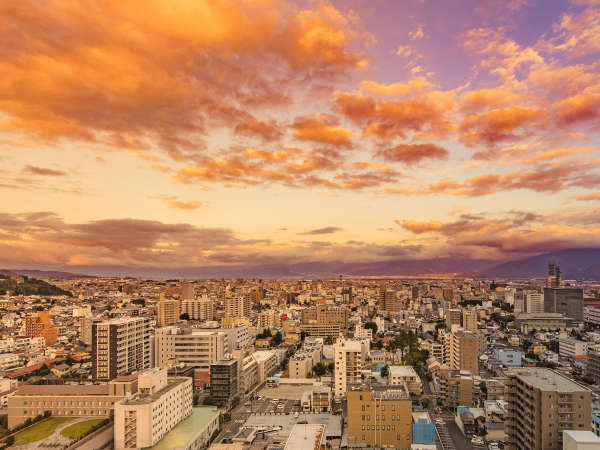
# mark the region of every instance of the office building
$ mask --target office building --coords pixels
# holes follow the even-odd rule
[[[339,328],[342,333],[346,334],[348,329],[348,309],[344,307],[328,307],[327,305],[319,304],[311,308],[306,308],[301,311],[301,325],[339,325]]]
[[[155,366],[160,367],[168,367],[174,365],[183,364],[208,371],[211,364],[224,358],[225,354],[230,352],[227,336],[224,332],[191,328],[181,328],[173,326],[156,329],[154,344]]]
[[[364,389],[357,391],[351,391],[347,392],[348,412],[348,428],[347,432],[349,447],[383,448],[387,447],[399,449],[410,449],[412,442],[412,403],[408,392],[405,386],[397,389],[391,389],[380,391],[376,390]]]
[[[363,362],[362,358],[363,350],[361,342],[357,341],[342,341],[334,344],[334,393],[335,397],[344,397],[350,386],[360,384],[361,380],[361,373]]]
[[[121,400],[114,406],[114,446],[116,450],[134,449],[151,447],[156,444],[173,428],[192,413],[193,399],[193,392],[192,379],[188,377],[177,377],[167,378],[167,369],[155,368],[142,372],[138,377],[138,392],[132,396]]]
[[[578,340],[573,338],[560,338],[559,341],[559,355],[563,357],[570,357],[584,355],[588,355],[588,343],[583,341]]]
[[[517,327],[521,332],[526,334],[530,332],[531,330],[544,331],[564,330],[567,326],[568,319],[564,315],[556,313],[523,313],[515,315],[515,323]]]
[[[175,299],[168,299],[161,298],[157,306],[157,318],[158,326],[163,327],[173,325],[179,321],[180,313],[180,301]]]
[[[579,288],[560,287],[546,287],[544,290],[544,311],[548,313],[559,313],[571,319],[575,322],[583,322],[584,318],[583,313],[583,289]]]
[[[220,406],[226,406],[231,399],[238,394],[238,381],[239,377],[238,370],[238,359],[231,359],[229,360],[222,360],[211,364],[210,369],[210,394]]]
[[[560,450],[563,445],[563,430],[591,431],[591,391],[583,387],[559,373],[545,368],[528,368],[526,369],[514,369],[508,373],[505,399],[507,403],[505,429],[508,440],[507,449]]]
[[[213,320],[214,314],[214,304],[212,299],[207,296],[202,296],[202,297],[191,299],[184,299],[181,303],[181,313],[189,315],[188,316],[190,320],[209,321]]]
[[[150,320],[145,317],[133,317],[129,318],[119,318],[92,324],[92,375],[95,380],[109,380],[114,378],[118,375],[127,374],[150,368],[151,364],[151,349]]]

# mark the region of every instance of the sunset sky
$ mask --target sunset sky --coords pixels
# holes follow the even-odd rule
[[[373,261],[443,256],[506,260],[561,248],[600,246],[600,0],[342,0],[338,1],[244,0],[12,0],[0,2],[0,204],[0,265],[9,268],[63,268],[72,265],[126,264],[162,267],[314,261]]]

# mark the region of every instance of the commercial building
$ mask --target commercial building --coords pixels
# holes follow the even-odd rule
[[[159,367],[165,367],[176,364],[183,364],[208,371],[211,363],[218,361],[224,358],[225,354],[229,352],[227,335],[224,332],[198,329],[194,328],[181,328],[173,326],[156,329],[154,343],[155,365]]]
[[[528,368],[526,369],[513,369],[508,375],[506,394],[505,399],[507,403],[505,429],[508,439],[508,449],[518,449],[560,450],[563,445],[563,430],[591,431],[591,392],[568,378],[557,372],[544,368]]]
[[[8,427],[12,428],[24,422],[28,419],[48,411],[54,416],[63,417],[108,417],[113,415],[114,404],[122,399],[135,393],[138,388],[137,375],[119,377],[107,383],[101,384],[75,385],[23,385],[12,395],[8,397]]]
[[[150,319],[143,317],[133,317],[129,318],[119,318],[92,324],[92,375],[95,380],[110,380],[121,374],[128,374],[145,369],[150,368],[151,364]]]
[[[388,371],[388,381],[391,386],[397,386],[406,384],[410,394],[417,395],[422,395],[422,383],[420,378],[413,366],[389,366]]]
[[[563,330],[566,328],[569,319],[562,314],[544,312],[546,313],[526,313],[516,314],[515,323],[518,329],[523,333],[527,334],[532,330],[543,331],[554,330],[558,329]]]
[[[361,342],[357,341],[342,341],[334,344],[334,377],[333,384],[335,397],[344,397],[350,385],[359,385],[361,381],[361,373],[363,362],[362,354],[363,350]]]
[[[559,287],[546,287],[544,290],[544,311],[548,313],[557,313],[562,314],[576,322],[584,322],[583,309],[583,289],[579,288]]]
[[[173,325],[179,321],[180,313],[180,301],[176,299],[169,299],[161,298],[158,303],[157,308],[158,326],[163,327]]]
[[[181,314],[187,314],[190,320],[208,321],[213,320],[214,312],[214,308],[213,299],[205,296],[193,299],[184,299],[181,303]]]
[[[301,398],[301,408],[304,413],[326,413],[331,411],[331,404],[333,399],[332,395],[331,388],[323,386],[316,386],[310,391],[304,391]]]
[[[399,312],[399,306],[397,298],[397,294],[395,290],[388,289],[382,288],[380,291],[380,295],[379,306],[381,310],[391,314]]]
[[[219,430],[219,424],[220,412],[216,407],[210,406],[193,407],[190,415],[184,419],[163,437],[157,444],[152,447],[152,450],[187,450],[206,449],[214,433]]]
[[[193,395],[192,379],[188,377],[177,377],[167,378],[167,369],[157,368],[145,371],[138,376],[138,392],[132,396],[123,399],[115,404],[114,419],[114,443],[116,450],[145,448],[155,445],[172,429],[192,413]]]
[[[588,343],[583,341],[578,340],[573,338],[563,338],[559,340],[559,355],[563,357],[570,357],[588,354]]]
[[[231,359],[229,360],[222,360],[211,364],[210,369],[210,394],[220,406],[226,405],[232,398],[238,394],[238,382],[239,378],[238,369],[238,359]]]
[[[403,449],[410,449],[412,442],[412,403],[408,392],[404,386],[400,388],[381,391],[364,389],[357,391],[351,391],[347,392],[348,410],[348,428],[347,433],[349,446],[353,447],[360,446],[371,448],[377,447]]]

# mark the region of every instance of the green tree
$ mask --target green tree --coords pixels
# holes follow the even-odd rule
[[[389,367],[386,363],[381,369],[381,376],[383,377],[387,377],[389,373]]]
[[[186,312],[187,313],[182,313],[179,318],[181,319],[179,320],[189,320],[190,318],[188,313]]]
[[[273,336],[272,345],[275,346],[279,346],[281,343],[283,338],[281,333],[280,331],[276,331],[278,332]]]
[[[378,328],[376,323],[372,321],[368,322],[364,325],[365,330],[366,329],[370,329],[372,330],[372,334],[375,335],[377,332]]]
[[[319,362],[313,366],[312,370],[315,375],[319,377],[320,377],[326,374],[327,372],[327,367],[321,362]]]

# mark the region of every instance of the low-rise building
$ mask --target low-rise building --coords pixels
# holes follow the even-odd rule
[[[423,390],[421,380],[419,376],[416,372],[413,366],[389,366],[388,371],[388,381],[391,386],[406,384],[410,394],[417,395],[421,395]]]
[[[563,339],[559,339],[559,355],[563,357],[570,357],[588,354],[588,343],[586,342],[571,338],[565,338]]]

